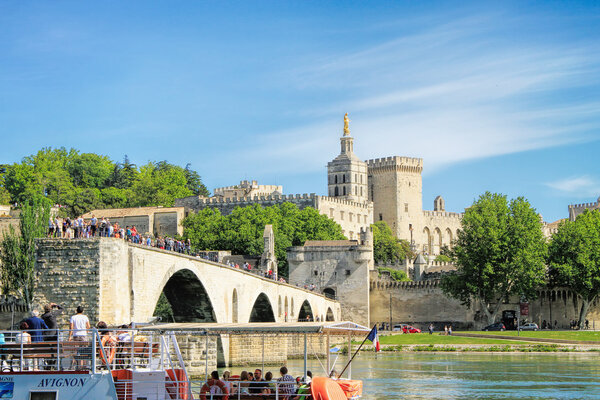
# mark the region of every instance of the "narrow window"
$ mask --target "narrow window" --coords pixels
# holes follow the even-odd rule
[[[382,221],[383,219],[381,212],[379,215],[379,220]]]
[[[408,212],[408,203],[405,203],[405,212]]]

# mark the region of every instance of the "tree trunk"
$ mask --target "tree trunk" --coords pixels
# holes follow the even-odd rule
[[[495,323],[495,319],[497,312],[497,308],[494,312],[490,312],[488,305],[483,299],[480,299],[480,305],[486,316],[488,321],[487,325],[491,325],[491,324]]]

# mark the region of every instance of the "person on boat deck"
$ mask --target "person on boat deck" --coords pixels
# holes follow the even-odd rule
[[[242,371],[240,375],[240,381],[238,384],[238,389],[237,391],[241,394],[249,394],[249,385],[250,385],[248,372],[246,371]]]
[[[31,336],[31,342],[35,343],[43,341],[43,333],[42,329],[46,330],[49,328],[44,321],[39,317],[39,313],[36,309],[31,312],[31,317],[25,321],[29,327],[29,332]]]
[[[225,371],[224,370],[222,379],[220,379],[223,384],[224,384],[228,391],[228,393],[232,393],[232,382],[230,381],[231,375],[230,371]]]
[[[250,383],[249,388],[249,393],[252,394],[260,394],[264,388],[265,386],[264,381],[262,378],[262,370],[257,368],[254,372],[254,377],[253,382]]]
[[[296,381],[298,386],[297,393],[296,391],[297,396],[293,398],[293,400],[297,400],[312,399],[311,394],[311,382],[307,382],[303,383],[301,381],[301,377],[297,377]]]
[[[90,324],[89,320],[87,316],[83,314],[84,310],[82,306],[78,306],[76,310],[77,313],[70,318],[70,327],[69,340],[78,341],[87,341],[87,332],[90,328]]]
[[[274,394],[275,392],[275,383],[272,382],[273,376],[272,372],[268,371],[265,375],[265,384],[262,393],[267,395]]]
[[[288,374],[288,369],[284,366],[280,368],[280,372],[281,376],[278,380],[279,386],[278,390],[280,395],[282,395],[281,400],[290,400],[291,395],[295,394],[295,383],[294,385],[295,380],[292,376]]]
[[[44,313],[41,317],[46,324],[49,330],[45,334],[45,341],[57,341],[57,331],[58,327],[57,318],[62,312],[62,307],[55,303],[51,303],[44,306]]]
[[[29,325],[24,321],[20,323],[19,328],[23,331],[16,335],[15,339],[15,343],[22,343],[24,344],[31,343],[31,335],[27,332],[25,332],[29,329]]]
[[[213,395],[219,395],[214,398],[219,399],[223,396],[220,395],[228,395],[230,392],[226,385],[224,384],[225,393],[218,385],[219,384],[216,383],[220,381],[218,371],[212,371],[211,374],[211,380],[215,381],[211,383],[213,383],[210,387],[210,394]]]

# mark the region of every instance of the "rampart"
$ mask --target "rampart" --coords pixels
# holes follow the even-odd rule
[[[575,220],[577,216],[581,214],[587,209],[593,210],[596,209],[600,209],[600,197],[596,202],[568,205],[569,218],[571,221]]]
[[[370,174],[379,170],[384,171],[394,170],[402,172],[406,172],[421,173],[423,168],[423,159],[421,158],[404,157],[396,156],[390,156],[390,157],[371,159],[366,161]]]
[[[487,319],[476,303],[471,310],[458,301],[444,294],[441,289],[439,279],[432,279],[415,282],[397,282],[388,277],[382,275],[380,279],[370,279],[370,309],[371,323],[390,322],[390,303],[392,323],[409,323],[425,330],[431,322],[439,329],[449,323],[456,329],[480,329],[487,324]],[[544,320],[548,322],[555,321],[558,329],[567,329],[571,320],[578,319],[581,304],[581,300],[572,292],[566,289],[545,289],[538,290],[536,299],[530,301],[529,310],[529,316],[524,318],[541,326]],[[600,300],[595,300],[591,306],[588,316],[590,326],[600,329]],[[501,320],[503,310],[517,310],[519,306],[518,298],[511,298],[509,302],[502,305],[497,318]]]

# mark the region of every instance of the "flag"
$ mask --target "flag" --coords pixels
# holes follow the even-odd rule
[[[375,351],[378,352],[380,351],[380,345],[377,332],[377,328],[375,325],[367,337],[367,339],[371,341],[375,347]]]

